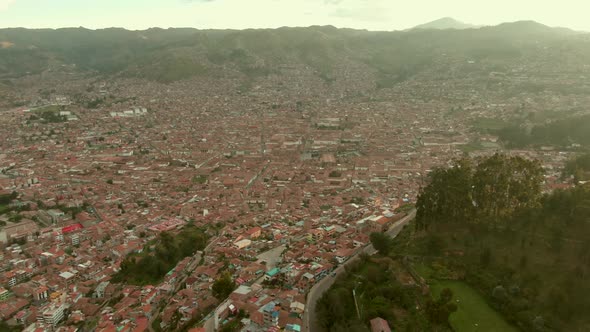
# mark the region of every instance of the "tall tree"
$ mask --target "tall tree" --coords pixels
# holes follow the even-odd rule
[[[543,179],[543,171],[538,161],[533,161],[518,157],[509,157],[500,154],[496,154],[480,161],[476,168],[473,178],[473,197],[476,204],[479,215],[497,221],[512,214],[517,208],[524,207],[531,207],[538,203],[541,193],[541,186]]]
[[[448,223],[460,222],[495,221],[511,215],[516,209],[536,206],[541,196],[541,186],[543,179],[543,170],[538,161],[527,160],[520,157],[509,157],[500,154],[496,154],[490,157],[480,159],[474,170],[470,159],[457,160],[450,168],[437,168],[429,176],[429,184],[421,190],[417,203],[416,226],[418,230],[427,230],[434,225]]]
[[[392,244],[390,239],[386,234],[377,232],[375,232],[370,234],[370,240],[373,246],[379,253],[383,255],[387,255],[390,249]]]
[[[441,325],[447,325],[450,314],[457,310],[457,306],[453,303],[451,301],[453,297],[453,293],[448,287],[442,290],[438,300],[429,300],[426,305],[426,311],[430,321],[434,324]]]
[[[212,287],[212,291],[214,296],[218,299],[222,300],[226,298],[233,292],[235,288],[235,284],[231,277],[228,273],[224,273],[220,278],[215,281]]]
[[[454,162],[452,167],[448,168],[438,168],[429,174],[430,183],[422,189],[417,202],[416,228],[426,230],[434,223],[446,223],[456,221],[462,221],[469,218],[473,212],[473,205],[471,196],[472,168],[470,159],[462,159]]]

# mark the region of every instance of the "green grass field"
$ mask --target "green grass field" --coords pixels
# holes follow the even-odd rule
[[[486,303],[485,299],[480,296],[475,290],[463,282],[457,281],[433,281],[431,285],[433,293],[436,297],[445,288],[450,288],[454,295],[453,300],[458,305],[458,310],[450,316],[449,321],[454,331],[459,332],[474,332],[478,331],[485,332],[516,332],[520,331],[511,325],[497,312]]]
[[[499,130],[511,124],[501,119],[493,118],[478,118],[471,122],[473,128],[477,130]]]
[[[44,106],[39,108],[33,109],[30,111],[37,113],[42,113],[46,112],[59,113],[62,108],[63,108],[62,106],[54,105],[50,105],[48,106]]]

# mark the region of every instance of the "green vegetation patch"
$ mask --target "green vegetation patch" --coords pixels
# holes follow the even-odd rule
[[[166,232],[161,233],[153,244],[148,243],[142,252],[129,255],[125,259],[121,264],[121,270],[113,276],[113,282],[123,282],[128,284],[139,285],[156,284],[160,282],[164,276],[172,270],[178,262],[187,257],[194,255],[196,251],[203,250],[206,246],[208,238],[206,234],[200,229],[192,225],[187,225],[182,231],[177,234],[173,234]]]
[[[515,125],[507,125],[501,128],[495,129],[501,141],[511,147],[517,148],[531,145],[535,146],[546,145],[564,147],[568,147],[576,144],[586,147],[590,145],[590,115],[586,115],[564,118],[547,123],[535,125],[531,128],[526,128],[517,124]]]
[[[498,118],[477,118],[471,124],[474,129],[481,131],[499,130],[506,127],[510,125],[510,123]]]
[[[475,331],[498,332],[517,332],[518,330],[507,322],[501,315],[488,305],[485,299],[466,283],[459,281],[448,281],[434,281],[431,285],[431,290],[435,296],[439,296],[443,289],[448,288],[453,292],[454,296],[453,302],[457,305],[458,310],[450,315],[449,320],[452,327],[455,332],[470,332]]]
[[[590,180],[590,153],[585,153],[587,154],[580,155],[573,159],[568,161],[564,170],[563,175],[566,176],[573,176],[576,184],[580,181],[586,181]]]
[[[10,212],[12,209],[9,205],[10,203],[18,197],[18,195],[15,191],[10,194],[4,194],[0,195],[0,215]]]
[[[205,184],[207,182],[208,178],[208,176],[206,175],[197,175],[192,178],[193,183],[201,184]]]
[[[423,297],[420,292],[420,288],[412,285],[404,285],[397,280],[398,273],[403,270],[400,264],[387,257],[380,257],[372,258],[365,256],[357,263],[348,265],[346,274],[338,278],[334,284],[319,300],[316,307],[317,319],[322,331],[368,331],[369,321],[374,318],[380,317],[388,321],[390,326],[400,331],[433,331],[434,325],[428,322],[427,316],[424,310],[416,310],[416,306],[422,307]],[[439,331],[446,331],[445,326],[436,325]],[[331,275],[325,278],[333,278]]]
[[[538,185],[543,174],[536,163],[499,155],[480,160],[475,167],[465,160],[451,168],[436,170],[430,174],[430,182],[418,198],[415,230],[410,234],[402,232],[396,239],[392,252],[429,262],[428,267],[417,266],[416,270],[422,275],[434,282],[434,289],[450,287],[460,299],[465,290],[450,286],[441,280],[457,280],[478,293],[488,305],[504,317],[505,321],[525,331],[569,331],[584,330],[589,325],[586,309],[590,304],[590,284],[586,281],[590,273],[590,244],[586,240],[590,235],[590,225],[587,221],[590,214],[590,186],[580,185],[572,189],[542,195]],[[466,296],[467,305],[452,324],[459,331],[476,331],[474,324],[478,323],[482,331],[505,330],[474,302],[473,296]],[[576,165],[582,167],[585,163],[582,158]]]
[[[30,118],[28,119],[32,121],[39,120],[45,123],[59,123],[67,121],[67,117],[60,115],[60,111],[65,111],[65,106],[51,105],[31,110]]]

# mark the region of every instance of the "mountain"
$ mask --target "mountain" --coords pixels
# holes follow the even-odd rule
[[[445,17],[440,19],[423,24],[414,27],[409,30],[418,29],[434,29],[438,30],[455,29],[460,30],[465,29],[478,28],[479,26],[474,25],[461,22],[457,20],[450,17]]]
[[[495,27],[497,31],[513,34],[528,35],[537,35],[542,34],[547,35],[551,35],[551,34],[559,36],[575,34],[581,33],[567,28],[557,27],[550,27],[546,25],[533,21],[527,20],[529,21],[519,21],[507,23],[503,23]]]
[[[517,22],[476,29],[425,30],[421,28],[408,31],[378,32],[321,26],[298,28],[233,30],[161,29],[134,31],[122,29],[91,30],[80,28],[30,30],[26,29],[0,29],[0,80],[8,80],[49,71],[59,71],[63,68],[109,77],[118,76],[140,78],[167,83],[194,77],[238,77],[253,79],[286,72],[288,68],[307,71],[329,84],[351,78],[344,74],[343,68],[354,69],[357,74],[352,76],[365,78],[367,83],[383,89],[422,75],[443,77],[451,73],[451,64],[454,76],[476,70],[487,76],[489,71],[509,72],[517,68],[530,68],[531,60],[539,65],[531,75],[549,74],[554,68],[546,64],[558,64],[574,71],[590,62],[590,34],[571,34],[561,29],[555,29],[532,22]],[[477,61],[478,66],[464,66],[469,60]],[[569,50],[566,54],[559,50]],[[569,60],[562,60],[567,55]]]

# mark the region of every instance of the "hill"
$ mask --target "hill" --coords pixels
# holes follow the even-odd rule
[[[590,243],[586,240],[590,235],[589,213],[590,189],[588,185],[542,194],[538,185],[542,172],[537,163],[517,157],[495,155],[484,159],[458,161],[453,167],[435,169],[429,176],[429,184],[422,190],[416,205],[417,211],[414,227],[406,227],[394,240],[386,237],[378,242],[374,232],[370,239],[380,256],[364,257],[350,266],[318,303],[318,319],[325,331],[343,330],[342,325],[348,326],[348,330],[365,331],[371,319],[381,316],[399,331],[455,331],[473,331],[474,326],[483,331],[588,331],[590,326],[586,308],[590,305],[590,286],[587,281],[590,261]],[[428,304],[440,297],[445,288],[450,289],[457,310],[444,311],[442,316],[431,314]],[[575,163],[585,167],[589,157],[585,156]],[[356,300],[350,295],[354,289],[356,293]]]
[[[480,27],[475,25],[464,23],[462,22],[450,17],[446,17],[439,19],[426,23],[414,27],[411,29],[435,29],[439,30],[452,29],[458,29],[456,30],[464,29],[469,29],[476,28]]]
[[[588,296],[590,289],[585,281],[588,273],[588,244],[585,240],[590,234],[587,218],[589,187],[580,186],[572,189],[541,195],[538,184],[542,171],[535,163],[520,158],[497,155],[479,161],[473,170],[469,161],[463,161],[455,167],[431,172],[430,183],[420,194],[417,205],[416,232],[405,235],[407,242],[397,249],[420,259],[415,260],[416,266],[422,276],[435,281],[454,279],[462,282],[479,291],[491,306],[503,314],[508,321],[526,331],[586,331],[590,325],[583,309],[589,305]],[[501,196],[496,192],[505,186],[510,187]],[[530,178],[521,177],[524,172]]]
[[[95,75],[137,77],[166,83],[198,76],[211,77],[233,75],[256,77],[279,73],[286,68],[310,68],[315,76],[329,83],[343,79],[342,68],[357,72],[378,87],[387,88],[422,74],[446,75],[460,78],[462,74],[472,75],[473,68],[465,68],[468,59],[479,61],[478,70],[488,73],[493,70],[508,72],[516,68],[531,68],[531,75],[542,75],[557,68],[542,64],[559,62],[561,66],[577,68],[590,61],[590,39],[588,34],[570,34],[565,31],[528,23],[516,22],[478,29],[451,30],[434,30],[414,29],[410,31],[380,32],[336,28],[328,26],[250,30],[151,29],[142,31],[131,31],[120,29],[91,30],[80,28],[28,30],[24,29],[0,29],[0,43],[11,46],[0,48],[0,79],[10,79],[66,68]],[[563,49],[567,49],[572,61],[562,61]],[[534,69],[527,65],[532,62],[541,65]],[[466,64],[456,69],[457,63]]]

